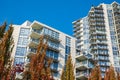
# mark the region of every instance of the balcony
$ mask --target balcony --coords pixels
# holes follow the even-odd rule
[[[99,63],[99,65],[105,67],[103,66],[108,67],[110,66],[110,64],[106,62],[107,63]]]
[[[34,29],[39,29],[43,28],[44,24],[38,23],[39,22],[35,22],[30,26]]]
[[[36,53],[36,49],[32,48],[30,48],[27,53],[27,57],[29,57],[33,54]]]
[[[95,24],[99,26],[106,25],[104,23],[100,22]]]
[[[44,38],[45,38],[52,41],[56,42],[60,42],[59,38],[54,38],[56,37],[51,36],[48,34],[44,34]]]
[[[42,33],[40,30],[32,29],[30,36],[30,37],[35,38],[40,38],[40,36]]]
[[[39,43],[39,40],[37,39],[30,39],[28,46],[31,47],[37,47]]]
[[[51,71],[57,73],[58,72],[57,68],[51,67]]]
[[[80,25],[80,22],[76,22],[73,27],[75,28]]]
[[[81,26],[77,26],[76,29],[75,27],[73,31],[75,32],[81,29]]]
[[[120,23],[116,23],[116,27],[117,25],[119,28],[120,24]]]
[[[96,13],[95,18],[104,18],[104,16],[99,14],[97,14]]]
[[[120,30],[120,26],[116,26],[116,29],[119,30]],[[118,32],[119,32],[119,31],[118,30]]]
[[[96,16],[94,14],[90,14],[89,16],[90,18],[94,18]]]
[[[102,14],[103,14],[103,10],[95,10],[95,13]]]
[[[53,62],[59,62],[59,59],[57,59],[53,58]]]
[[[90,43],[93,44],[107,44],[107,41],[97,41],[99,40],[95,41],[91,40]]]
[[[86,70],[88,67],[87,60],[85,63],[83,62],[76,63],[76,69],[81,70]]]
[[[48,48],[50,50],[52,50],[59,53],[60,52],[59,48],[56,48],[49,45]]]
[[[92,40],[90,42],[91,45],[97,45],[97,42]]]
[[[107,41],[97,41],[98,44],[107,44]]]
[[[25,65],[25,67],[29,67],[30,66],[30,62],[26,62]]]
[[[78,34],[79,34],[83,32],[84,31],[80,30],[75,33]]]
[[[109,58],[107,57],[98,57],[98,60],[105,61],[109,61]]]
[[[76,59],[81,60],[79,61],[85,60],[88,58],[82,53],[76,55]]]
[[[91,47],[90,50],[97,50],[98,49],[97,45],[96,47]]]
[[[100,52],[97,54],[105,56],[109,56],[110,55],[106,52]]]
[[[90,23],[90,26],[95,26],[97,24],[93,23]]]
[[[95,21],[94,17],[93,19],[89,19],[90,22],[95,22]]]
[[[105,50],[109,48],[106,46],[98,46],[98,49],[105,49]]]
[[[103,31],[96,31],[97,34],[105,35],[106,33]]]
[[[50,57],[46,55],[47,60],[49,58],[53,60],[53,62],[57,63],[61,60],[55,57]]]
[[[76,80],[87,80],[88,76],[88,73],[86,72],[77,72],[76,75]]]
[[[90,37],[90,41],[92,42],[94,42],[92,41],[97,39],[97,37],[92,37],[94,36]]]
[[[76,36],[77,40],[78,39],[82,37],[84,35],[79,35],[81,34],[77,35]]]

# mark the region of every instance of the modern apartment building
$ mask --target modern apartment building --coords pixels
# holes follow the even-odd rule
[[[27,65],[25,64],[29,63],[29,59],[28,57],[29,55],[34,53],[36,52],[36,48],[39,42],[40,36],[41,35],[47,36],[48,38],[48,49],[46,53],[46,56],[54,59],[52,65],[51,63],[51,68],[53,72],[53,77],[54,75],[55,80],[60,80],[61,73],[66,61],[69,54],[70,52],[72,56],[73,63],[75,63],[75,52],[76,54],[75,45],[75,41],[76,39],[68,35],[53,28],[37,21],[31,22],[27,21],[25,22],[21,25],[13,25],[14,28],[13,35],[15,45],[13,51],[12,55],[14,58],[14,65],[19,64]]]
[[[116,2],[111,3],[113,4],[105,4],[103,3],[98,6],[92,6],[88,14],[85,18],[80,19],[73,22],[74,31],[74,35],[77,39],[77,48],[84,52],[86,51],[88,53],[92,54],[93,58],[100,66],[101,71],[102,73],[102,77],[104,77],[104,74],[107,68],[112,64],[115,68],[115,70],[120,72],[120,4]],[[77,60],[77,55],[76,58]]]
[[[76,50],[76,64],[75,68],[76,76],[76,80],[86,80],[88,77],[90,72],[94,65],[93,55],[91,54],[90,53],[89,46],[90,48],[90,42],[89,38],[90,34],[89,36],[89,30],[88,19],[89,18],[85,17],[84,18],[77,20],[73,22],[74,26],[73,25],[74,29],[74,35],[77,39]]]

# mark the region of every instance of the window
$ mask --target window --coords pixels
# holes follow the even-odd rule
[[[52,31],[52,37],[55,38],[55,33],[56,32]]]
[[[57,39],[59,39],[59,33],[56,32],[55,37]]]
[[[113,55],[116,56],[114,55],[118,56],[119,53],[117,51],[113,51]]]
[[[65,56],[65,64],[68,56],[69,53],[70,55],[71,46],[70,48],[71,39],[68,37],[66,37],[66,41],[65,52],[66,53]]]
[[[49,50],[46,51],[46,56],[49,57]]]
[[[48,34],[48,29],[46,28],[44,28],[44,34]]]
[[[68,54],[70,53],[70,47],[68,46],[66,46],[65,53]]]
[[[54,59],[58,59],[58,53],[54,53]]]
[[[53,51],[49,51],[50,57],[53,58]]]
[[[26,50],[26,48],[22,47],[17,47],[16,52],[16,54],[14,55],[19,56],[25,56]]]
[[[28,36],[30,32],[30,29],[26,28],[21,28],[20,31],[20,36]]]
[[[65,55],[65,63],[66,63],[68,56],[69,55]]]
[[[58,75],[58,73],[53,73],[54,77],[57,77]]]
[[[24,64],[24,58],[22,57],[15,57],[14,61],[14,65],[19,64]]]
[[[66,37],[66,45],[69,46],[70,46],[71,40],[69,37]]]
[[[18,44],[19,45],[21,45],[26,46],[28,42],[28,38],[24,37],[19,37]]]
[[[58,63],[53,63],[54,65],[54,69],[57,69],[58,67]]]
[[[52,32],[53,31],[49,30],[49,34],[51,37],[52,33]]]

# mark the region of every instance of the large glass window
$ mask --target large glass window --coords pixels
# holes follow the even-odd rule
[[[54,53],[54,59],[58,59],[58,53]]]
[[[70,54],[71,46],[70,48],[71,43],[71,39],[68,37],[66,37],[66,41],[65,52],[65,64],[68,56],[68,54]]]
[[[26,50],[26,48],[24,47],[17,47],[16,52],[16,54],[14,55],[19,56],[25,56]]]
[[[48,29],[46,28],[44,28],[44,33],[47,34],[48,34]]]
[[[18,41],[18,45],[21,45],[26,46],[28,42],[28,38],[26,37],[19,37]]]
[[[24,64],[24,58],[22,57],[15,57],[14,61],[14,65],[19,64]]]
[[[49,51],[47,49],[46,54],[46,56],[49,57]]]
[[[66,46],[65,53],[68,54],[70,53],[70,47],[68,46]]]
[[[58,73],[53,73],[53,74],[56,78],[58,75]]]
[[[53,30],[52,32],[52,36],[54,39],[55,36],[55,32]]]
[[[71,40],[69,37],[66,37],[66,45],[69,46],[70,46]]]
[[[20,36],[28,36],[30,32],[30,29],[26,28],[21,28],[20,31]]]
[[[54,69],[57,69],[58,67],[58,63],[54,63]]]
[[[50,57],[53,58],[53,51],[50,51]]]
[[[52,35],[52,31],[50,29],[49,31],[49,35]]]

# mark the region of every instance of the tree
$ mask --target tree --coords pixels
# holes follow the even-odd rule
[[[120,73],[118,71],[117,74],[117,80],[120,80]]]
[[[61,77],[61,80],[75,80],[74,71],[73,63],[72,62],[71,55],[69,55],[64,69],[63,69]]]
[[[61,76],[61,80],[65,80],[66,76],[65,78],[65,69],[63,68]]]
[[[52,63],[52,59],[48,58],[46,58],[46,51],[48,46],[47,45],[47,40],[44,44],[44,38],[42,35],[40,38],[40,42],[37,48],[36,54],[32,54],[30,58],[30,64],[28,70],[27,70],[23,73],[25,73],[24,75],[24,80],[26,77],[27,79],[30,78],[32,80],[53,80],[51,73],[50,64]],[[29,75],[25,75],[26,74],[28,74]]]
[[[96,65],[92,70],[88,79],[89,80],[102,80],[101,74],[100,67],[99,65]]]
[[[6,26],[7,26],[5,22],[0,28],[0,80],[6,80],[10,79],[10,74],[12,65],[10,64],[12,63],[11,58],[11,54],[13,47],[13,41],[12,36],[13,28],[11,24],[9,28],[5,33]]]
[[[117,80],[116,77],[115,71],[113,66],[111,65],[109,69],[107,70],[105,75],[104,80]]]
[[[0,40],[2,38],[5,32],[6,26],[7,26],[5,21],[4,23],[1,27],[0,25]]]

